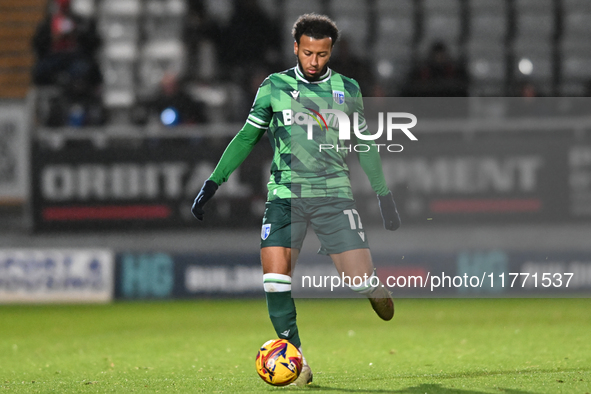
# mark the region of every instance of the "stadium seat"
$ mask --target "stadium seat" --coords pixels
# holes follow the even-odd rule
[[[73,0],[71,3],[72,10],[77,14],[86,17],[90,17],[94,16],[95,12],[96,5],[94,0]]]
[[[386,0],[377,0],[376,4],[377,26],[376,34],[377,38],[374,48],[374,58],[377,59],[376,66],[376,76],[381,80],[385,81],[390,80],[399,81],[407,75],[414,55],[414,48],[413,43],[416,37],[415,25],[416,26],[414,5],[412,0],[400,0],[396,1]]]
[[[587,0],[562,0],[563,9],[565,13],[573,13],[577,12],[582,13],[591,13],[591,3]]]
[[[494,0],[468,0],[468,5],[472,14],[478,14],[482,13],[493,14],[502,14],[506,13],[506,2],[502,1]]]
[[[179,17],[169,16],[153,15],[151,16],[146,16],[143,26],[146,40],[178,40],[182,38],[183,26]]]
[[[458,52],[457,47],[460,37],[462,26],[460,2],[457,0],[448,0],[444,1],[438,0],[425,0],[423,4],[423,19],[421,36],[420,53],[426,53],[434,41],[444,41],[454,55]]]
[[[495,0],[468,0],[468,27],[465,51],[468,71],[471,79],[470,96],[500,96],[504,94],[506,79],[506,61],[507,55],[505,44],[508,33],[508,16],[506,2]]]
[[[133,86],[134,76],[134,67],[137,56],[136,46],[130,43],[115,43],[106,47],[103,52],[102,63],[104,75],[104,82],[106,86]]]
[[[180,0],[151,0],[146,3],[145,10],[146,10],[143,24],[146,40],[177,40],[182,39],[183,27],[182,19],[186,11],[186,5],[184,1]]]
[[[562,40],[568,42],[584,42],[588,41],[591,34],[591,11],[590,7],[580,6],[582,7],[575,7],[571,5],[573,7],[566,9],[566,3],[563,16],[563,29]],[[591,6],[591,1],[586,4]]]
[[[168,16],[174,16],[179,17],[183,15],[186,11],[187,7],[185,1],[181,0],[151,0],[146,2],[145,6],[147,15]]]
[[[554,62],[552,44],[547,40],[522,41],[514,43],[513,49],[514,63],[512,67],[513,78],[517,81],[526,79],[533,82],[541,93],[548,95],[552,93],[552,84],[554,72]]]
[[[285,18],[284,18],[286,25],[283,29],[284,33],[283,40],[284,40],[283,49],[285,53],[286,59],[293,59],[293,38],[291,34],[291,26],[297,19],[297,18],[303,14],[313,12],[322,14],[324,11],[320,2],[316,0],[300,0],[298,1],[291,1],[285,2]]]
[[[265,10],[270,17],[275,17],[278,15],[279,11],[278,2],[275,0],[259,0],[259,3],[261,7]]]
[[[232,0],[205,0],[206,5],[205,6],[210,17],[217,20],[222,23],[228,22],[231,17],[232,11]]]
[[[471,81],[470,96],[500,96],[504,95],[506,79],[506,51],[503,43],[492,41],[487,43],[476,41],[472,41],[467,47],[467,66]]]
[[[506,2],[495,0],[469,0],[468,5],[468,28],[469,40],[474,40],[479,41],[484,40],[489,41],[491,40],[500,41],[505,39],[507,35],[508,21],[508,15]]]
[[[414,13],[414,5],[412,0],[398,0],[394,1],[390,0],[377,0],[376,5],[377,14],[381,16],[398,17],[412,18]]]
[[[556,32],[556,17],[552,0],[516,0],[515,5],[515,18],[516,28],[514,40],[514,46],[519,47],[524,47],[530,44],[534,44],[547,45],[543,41],[550,43]]]
[[[561,44],[560,51],[560,57],[562,61],[561,70],[561,94],[571,96],[578,96],[589,93],[587,85],[591,82],[591,45],[588,41],[566,41]]]
[[[330,14],[333,15],[341,14],[345,14],[350,16],[355,15],[361,16],[367,12],[367,2],[363,1],[355,0],[334,0],[329,3],[330,5]]]
[[[351,45],[354,54],[361,54],[367,48],[368,14],[367,3],[363,1],[353,0],[338,0],[338,2],[332,1],[329,14],[334,20],[342,34],[345,36]]]
[[[591,56],[582,56],[577,53],[570,54],[565,54],[563,57],[562,74],[565,81],[569,82],[581,82],[583,83],[591,81]],[[586,48],[586,50],[590,50],[590,48]]]
[[[551,40],[553,35],[555,32],[555,17],[553,13],[549,13],[547,14],[518,14],[516,20],[516,37],[517,39],[533,37]]]
[[[324,11],[321,2],[316,0],[300,0],[298,1],[291,1],[285,2],[285,9],[286,23],[289,25],[293,23],[300,15],[313,12],[322,14]]]
[[[515,9],[518,14],[548,14],[553,12],[554,5],[553,0],[515,0]]]
[[[386,16],[381,16],[378,20],[377,36],[380,43],[388,43],[383,47],[387,47],[401,45],[406,45],[412,42],[414,38],[414,25],[413,21],[407,18]],[[377,47],[383,48],[381,44]]]
[[[411,45],[398,45],[394,46],[383,46],[388,49],[381,51],[377,48],[375,52],[380,54],[376,57],[376,74],[379,79],[384,80],[391,80],[399,82],[408,75],[413,58],[413,49]]]
[[[500,42],[506,39],[507,32],[507,16],[502,14],[497,15],[477,14],[473,14],[469,20],[469,41],[493,41]]]
[[[423,0],[423,8],[425,13],[427,14],[431,13],[450,14],[456,15],[460,13],[460,2],[457,0]]]
[[[104,0],[101,4],[101,8],[100,12],[104,15],[117,16],[129,16],[136,17],[140,15],[141,9],[141,5],[139,0]]]
[[[501,44],[490,43],[486,46],[483,42],[478,45],[467,47],[467,59],[470,73],[472,80],[491,80],[496,83],[505,81],[506,76],[505,58],[506,54],[505,47]]]
[[[135,86],[135,65],[137,57],[137,46],[133,43],[118,42],[116,43],[111,43],[103,48],[103,55],[101,59],[101,64],[104,76],[104,93],[103,98],[104,102],[107,107],[128,107],[133,104],[135,96],[134,90]]]
[[[165,73],[170,72],[176,74],[181,74],[185,68],[186,54],[184,48],[183,43],[178,41],[157,41],[147,42],[142,49],[141,53],[139,69],[140,81],[140,87],[143,92],[149,92],[157,88]]]
[[[546,40],[536,40],[532,41],[520,41],[515,43],[513,47],[513,51],[516,61],[526,58],[532,60],[534,67],[532,74],[542,77],[550,76],[551,72],[551,66],[550,66],[552,54],[552,44]],[[537,68],[533,58],[539,62]]]
[[[346,37],[351,46],[351,49],[354,54],[359,55],[363,54],[367,48],[367,34],[368,26],[367,19],[363,19],[352,17],[336,16],[335,21],[341,33],[342,37]],[[358,32],[365,32],[363,33],[356,33]]]
[[[135,61],[137,57],[137,46],[132,42],[111,42],[103,48],[103,58],[111,60],[131,62]]]
[[[139,20],[135,18],[131,18],[123,16],[122,17],[116,16],[110,16],[107,18],[103,18],[99,20],[98,27],[100,33],[104,41],[109,42],[137,42],[139,34]]]
[[[511,72],[515,81],[530,80],[542,94],[552,94],[554,90],[553,86],[555,71],[554,47],[557,30],[557,19],[553,0],[515,0],[515,34],[510,45],[513,61]]]
[[[452,45],[457,42],[460,36],[461,28],[461,24],[460,15],[440,15],[434,14],[426,16],[424,20],[423,41],[427,42],[431,42],[435,40],[442,40],[449,43]]]
[[[565,13],[564,24],[564,35],[567,37],[573,37],[577,36],[581,34],[588,34],[591,30],[591,25],[589,22],[591,16],[591,12],[580,12],[576,11],[571,13]]]
[[[103,102],[106,108],[112,109],[115,108],[128,108],[132,107],[136,100],[135,93],[133,89],[125,89],[112,87],[104,90],[103,95]]]

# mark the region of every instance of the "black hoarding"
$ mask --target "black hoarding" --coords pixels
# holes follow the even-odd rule
[[[353,191],[365,225],[379,224],[381,220],[374,193],[355,156],[373,144],[379,147],[386,182],[394,194],[404,223],[461,223],[465,224],[563,222],[591,219],[591,140],[588,136],[591,120],[587,115],[591,100],[541,99],[531,102],[514,99],[364,99],[368,132],[376,135],[382,126],[382,137],[375,140],[360,140],[347,146]],[[199,223],[190,215],[190,207],[204,180],[210,175],[237,127],[233,126],[225,134],[199,133],[172,136],[160,131],[155,138],[146,135],[125,139],[106,136],[103,144],[92,143],[97,137],[71,139],[56,148],[49,138],[36,138],[32,144],[32,200],[35,228],[41,230],[172,227],[258,227],[263,213],[272,152],[265,136],[241,166],[218,191],[207,207],[205,222]],[[298,119],[314,136],[333,131],[322,128],[326,120],[306,123],[305,114]],[[417,140],[411,139],[399,122],[411,113],[418,121],[410,130]]]
[[[403,260],[393,258],[392,254],[377,253],[373,255],[377,274],[382,284],[392,291],[395,298],[418,297],[432,298],[449,297],[588,297],[591,289],[591,261],[589,253],[584,251],[550,252],[527,251],[519,252],[497,249],[493,250],[461,250],[457,252],[435,253],[407,253]],[[197,298],[264,297],[262,271],[258,253],[224,253],[216,254],[149,252],[122,252],[116,254],[114,297],[118,299],[186,299]],[[337,272],[327,256],[307,254],[294,272],[292,283],[292,294],[294,298],[357,298],[361,296],[348,287],[362,281],[364,277],[347,277]]]
[[[196,226],[198,222],[191,216],[190,207],[203,183],[209,176],[230,138],[166,138],[152,139],[142,138],[137,140],[109,141],[106,146],[98,147],[90,141],[70,141],[57,149],[41,141],[35,141],[32,146],[32,200],[35,230],[61,230],[127,228],[142,228]],[[198,224],[202,227],[217,226],[243,226],[259,222],[266,197],[265,190],[271,152],[267,142],[260,142],[250,156],[219,191],[208,206],[207,222]]]

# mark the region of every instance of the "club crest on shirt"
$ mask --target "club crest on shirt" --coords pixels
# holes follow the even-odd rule
[[[345,93],[341,91],[339,91],[333,90],[333,98],[336,104],[340,105],[344,104],[345,100]]]
[[[271,224],[265,224],[262,226],[261,235],[262,240],[266,240],[270,234]]]

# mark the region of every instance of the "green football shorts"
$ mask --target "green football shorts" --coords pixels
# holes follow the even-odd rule
[[[267,202],[261,232],[261,247],[278,246],[297,249],[301,249],[309,225],[311,225],[321,244],[319,254],[336,254],[351,250],[369,247],[366,235],[361,222],[354,200],[329,197],[319,197],[316,198],[278,199]]]

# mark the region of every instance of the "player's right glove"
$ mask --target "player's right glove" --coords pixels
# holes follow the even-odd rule
[[[391,192],[386,195],[382,196],[378,195],[379,204],[382,217],[385,229],[393,231],[397,230],[401,226],[401,221],[396,205]]]
[[[206,180],[202,188],[197,196],[194,201],[191,211],[194,217],[203,222],[204,212],[203,207],[214,195],[218,188],[218,185],[214,181],[210,180]]]

